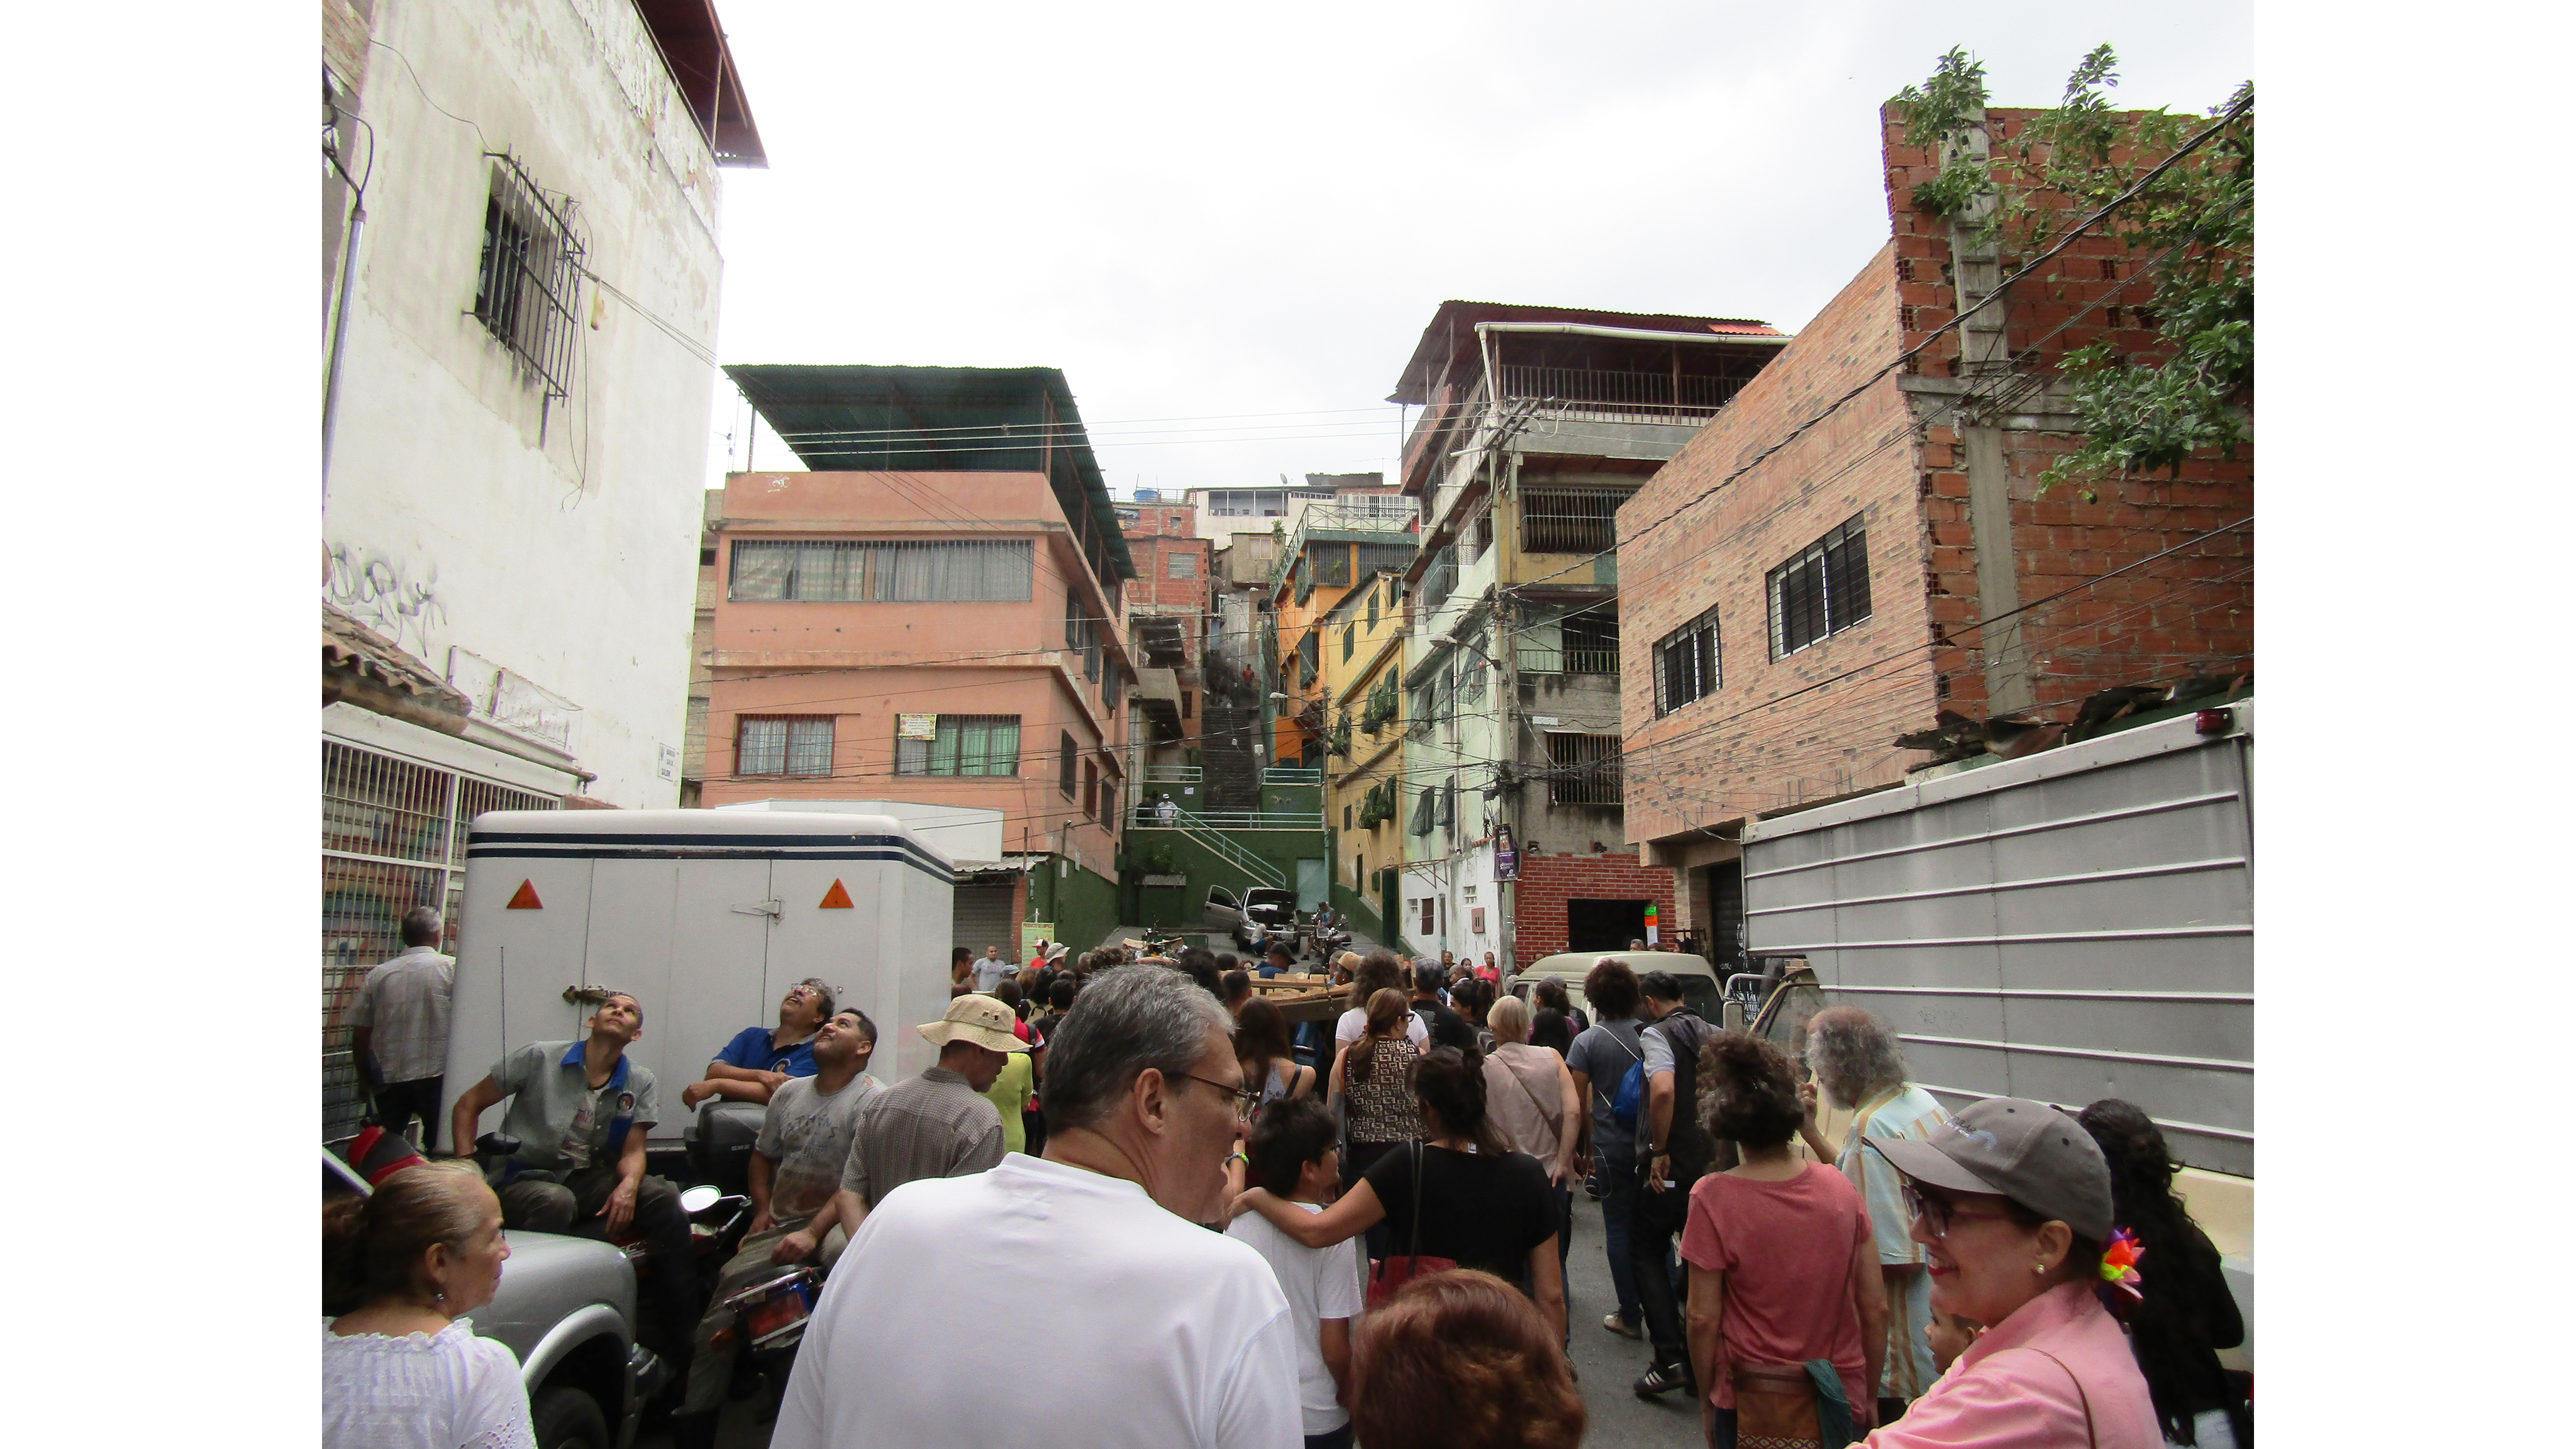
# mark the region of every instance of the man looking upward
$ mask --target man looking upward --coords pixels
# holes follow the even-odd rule
[[[792,986],[781,1001],[777,1028],[750,1027],[737,1034],[707,1067],[706,1078],[683,1089],[682,1104],[692,1110],[709,1097],[758,1104],[768,1103],[777,1088],[793,1077],[811,1076],[817,1070],[810,1043],[822,1023],[835,1013],[835,1001],[831,988],[813,977]]]

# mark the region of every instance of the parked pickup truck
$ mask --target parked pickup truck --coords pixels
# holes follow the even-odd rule
[[[668,1367],[635,1341],[636,1275],[624,1254],[604,1241],[510,1229],[504,1233],[510,1250],[493,1300],[469,1315],[477,1333],[508,1345],[521,1364],[538,1449],[627,1449],[633,1442],[644,1402],[661,1388]],[[323,1152],[323,1199],[371,1192],[367,1182],[325,1146]]]

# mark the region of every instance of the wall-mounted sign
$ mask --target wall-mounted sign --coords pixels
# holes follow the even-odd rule
[[[898,739],[935,741],[937,732],[937,714],[907,714],[898,714]]]
[[[1518,853],[1512,833],[1508,825],[1497,825],[1494,832],[1494,873],[1497,880],[1506,881],[1516,879],[1518,859]]]

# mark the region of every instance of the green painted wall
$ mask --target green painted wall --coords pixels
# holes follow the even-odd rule
[[[1126,835],[1125,877],[1138,924],[1191,931],[1200,930],[1203,905],[1210,886],[1220,886],[1238,897],[1254,883],[1243,871],[1181,831],[1135,830]],[[1325,832],[1319,830],[1223,831],[1225,841],[1275,866],[1288,888],[1294,889],[1297,859],[1330,860]],[[1170,846],[1178,873],[1188,877],[1187,887],[1144,887],[1135,883],[1144,873],[1137,855],[1156,844]]]
[[[1053,921],[1059,939],[1071,944],[1075,953],[1096,948],[1120,925],[1120,890],[1117,883],[1085,868],[1067,868],[1061,859],[1049,861],[1031,875],[1028,908],[1030,921]]]

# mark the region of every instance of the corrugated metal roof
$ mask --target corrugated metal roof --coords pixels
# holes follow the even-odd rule
[[[1767,322],[1755,319],[1636,313],[1599,309],[1496,303],[1454,299],[1442,302],[1424,331],[1388,402],[1426,405],[1429,389],[1453,349],[1473,347],[1474,327],[1478,322],[1557,322],[1683,333],[1772,337],[1787,336]]]
[[[1112,560],[1126,579],[1138,577],[1110,496],[1062,370],[1048,367],[993,368],[877,365],[735,365],[723,369],[807,468],[819,471],[1045,471],[1049,448],[1070,456]]]

